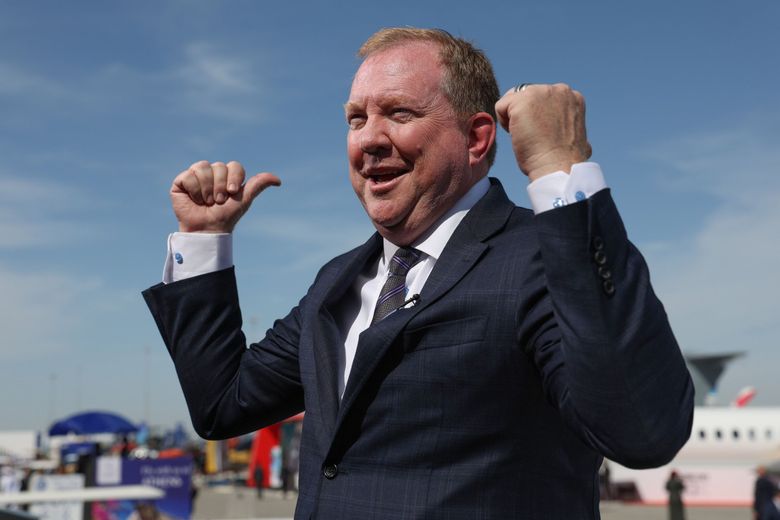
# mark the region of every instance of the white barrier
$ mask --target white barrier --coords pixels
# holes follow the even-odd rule
[[[148,500],[164,498],[164,492],[157,488],[151,486],[137,485],[124,486],[96,487],[70,490],[33,492],[0,493],[0,506],[15,504],[27,504],[49,502],[80,502],[114,500]]]

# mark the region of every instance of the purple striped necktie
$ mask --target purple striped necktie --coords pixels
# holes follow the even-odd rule
[[[416,249],[410,248],[400,248],[391,259],[388,267],[389,275],[387,280],[381,290],[375,309],[372,324],[380,321],[388,315],[400,308],[404,304],[406,297],[406,276],[408,272],[422,257],[422,253]]]

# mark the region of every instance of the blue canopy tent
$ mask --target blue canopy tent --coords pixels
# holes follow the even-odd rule
[[[139,428],[122,416],[108,412],[103,412],[94,411],[76,414],[56,422],[49,428],[49,435],[53,436],[73,434],[95,434],[104,433],[123,434],[136,432]]]

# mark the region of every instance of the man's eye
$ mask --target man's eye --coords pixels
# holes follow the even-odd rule
[[[355,129],[359,128],[364,124],[365,120],[365,118],[361,116],[349,116],[347,119],[348,124],[350,128],[351,129]]]
[[[411,110],[404,108],[397,108],[392,111],[392,117],[397,120],[402,121],[406,121],[412,118],[413,114]]]

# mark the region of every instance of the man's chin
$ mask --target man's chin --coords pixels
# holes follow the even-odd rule
[[[389,221],[381,221],[372,219],[372,222],[375,228],[380,234],[389,233],[393,233],[402,230],[403,227],[401,223],[397,222]]]
[[[408,214],[399,214],[398,212],[386,211],[372,211],[367,208],[367,214],[377,230],[383,230],[381,229],[392,230],[400,228],[398,227],[403,227],[408,218]]]
[[[397,246],[405,246],[409,245],[417,238],[421,235],[423,230],[415,230],[409,223],[407,218],[396,221],[382,221],[372,220],[373,225],[379,234]]]

